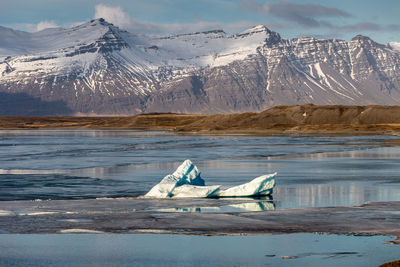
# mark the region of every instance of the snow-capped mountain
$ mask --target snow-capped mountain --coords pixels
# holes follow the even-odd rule
[[[400,104],[400,44],[393,42],[383,46],[364,36],[356,36],[349,43],[343,40],[306,38],[287,39],[261,25],[233,35],[227,34],[221,30],[166,36],[156,36],[136,35],[120,29],[102,19],[97,19],[69,29],[56,28],[30,33],[0,27],[0,115],[38,115],[43,114],[56,115],[81,113],[86,114],[133,114],[147,112],[173,112],[202,113],[259,111],[275,105],[312,103],[317,104]]]

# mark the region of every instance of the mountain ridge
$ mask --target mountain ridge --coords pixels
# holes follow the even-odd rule
[[[227,34],[222,30],[215,30],[177,35],[159,36],[136,35],[120,29],[103,19],[97,19],[68,29],[58,28],[43,30],[36,33],[25,33],[0,27],[0,38],[6,31],[11,37],[0,43],[0,92],[11,95],[23,93],[47,103],[63,103],[71,113],[96,114],[135,114],[149,112],[221,113],[259,111],[276,105],[289,104],[371,104],[396,105],[400,103],[400,55],[395,42],[387,45],[378,44],[368,37],[357,35],[349,42],[336,39],[318,39],[311,37],[285,39],[261,24],[237,34]],[[23,114],[23,107],[15,101],[15,113]],[[13,115],[12,110],[3,111],[0,107],[0,115]],[[35,113],[33,108],[30,115],[50,115],[54,113]],[[13,34],[18,42],[11,47]],[[23,39],[26,45],[20,44]]]
[[[249,134],[304,134],[383,134],[398,135],[400,131],[400,106],[378,106],[374,105],[364,106],[353,106],[333,105],[321,106],[306,104],[307,105],[283,106],[277,106],[258,113],[249,112],[245,113],[204,115],[194,114],[155,113],[121,117],[112,117],[42,116],[0,116],[0,129],[112,129],[151,130],[159,131],[164,130],[202,134],[228,134],[232,133]]]

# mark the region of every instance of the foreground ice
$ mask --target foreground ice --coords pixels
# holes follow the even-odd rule
[[[185,160],[177,169],[173,174],[168,175],[162,179],[160,183],[154,186],[144,197],[164,198],[173,197],[177,198],[192,197],[204,197],[202,198],[218,197],[259,196],[272,194],[273,188],[275,184],[275,177],[277,173],[275,173],[258,177],[247,183],[225,189],[222,189],[220,185],[206,186],[204,180],[200,177],[200,173],[197,167],[189,160]]]

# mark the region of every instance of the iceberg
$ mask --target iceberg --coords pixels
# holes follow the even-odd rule
[[[256,196],[267,195],[272,194],[272,191],[275,184],[275,180],[274,178],[278,173],[272,173],[274,174],[265,175],[258,177],[247,183],[236,186],[219,191],[218,194],[219,197],[229,197],[236,196],[234,197],[243,196]]]
[[[177,169],[174,173],[166,176],[162,179],[160,183],[154,186],[145,196],[147,197],[151,197],[164,198],[173,196],[173,192],[175,188],[184,185],[205,186],[204,180],[200,177],[200,173],[197,167],[189,160],[185,160]],[[197,190],[194,187],[193,190]]]
[[[222,189],[220,185],[206,186],[204,181],[201,177],[198,168],[189,160],[185,160],[177,169],[174,173],[166,176],[145,195],[145,197],[160,198],[204,198],[227,197],[263,196],[272,194],[275,183],[274,177],[278,174],[276,173],[260,176],[247,183],[225,189]]]
[[[173,192],[173,197],[178,198],[191,197],[195,198],[210,197],[217,197],[221,186],[217,185],[213,186],[203,186],[185,185],[181,185],[183,186],[176,187]]]

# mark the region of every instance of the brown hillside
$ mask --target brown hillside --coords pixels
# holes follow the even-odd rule
[[[322,106],[307,104],[308,105],[284,106],[278,106],[259,113],[249,113],[225,115],[211,115],[184,126],[182,130],[257,130],[290,129],[291,127],[310,128],[305,126],[318,126],[336,125],[337,128],[348,126],[373,126],[377,124],[395,124],[400,123],[400,106],[344,106],[340,105]]]
[[[5,129],[15,128],[24,129],[40,128],[97,129],[134,129],[149,130],[160,129],[182,131],[225,131],[230,132],[234,131],[247,132],[276,132],[356,132],[354,131],[389,133],[400,132],[400,106],[346,106],[340,105],[320,106],[308,104],[307,105],[285,106],[278,106],[259,113],[225,114],[208,115],[160,114],[139,115],[131,117],[0,117],[0,128]]]

